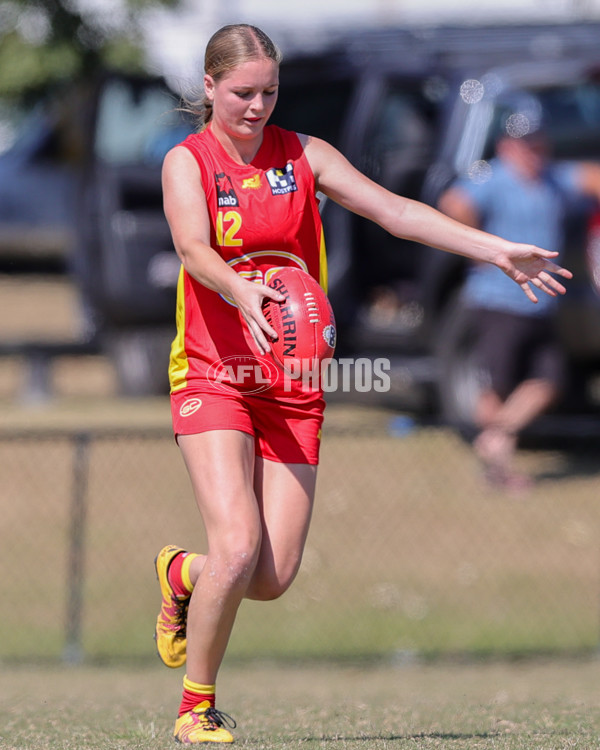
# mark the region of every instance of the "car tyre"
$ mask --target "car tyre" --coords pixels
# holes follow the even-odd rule
[[[483,384],[487,381],[487,374],[479,364],[475,347],[476,342],[473,318],[458,292],[445,310],[437,339],[437,355],[439,366],[438,396],[441,416],[444,421],[459,430],[464,437],[472,438],[476,430],[475,419],[476,403]]]

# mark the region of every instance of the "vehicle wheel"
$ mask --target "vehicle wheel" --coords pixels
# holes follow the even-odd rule
[[[174,335],[172,328],[147,330],[141,329],[113,332],[108,336],[107,349],[116,371],[120,396],[142,396],[163,395],[168,393],[168,367],[170,346]]]
[[[465,437],[472,437],[475,431],[475,408],[477,399],[487,375],[478,362],[475,350],[475,335],[472,317],[462,302],[459,293],[449,305],[439,332],[437,351],[440,374],[438,386],[439,405],[442,418],[448,423],[459,429]]]

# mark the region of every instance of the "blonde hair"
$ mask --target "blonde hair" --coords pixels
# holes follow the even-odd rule
[[[223,27],[213,34],[206,46],[204,62],[204,70],[216,83],[227,74],[240,65],[251,60],[255,60],[264,58],[273,60],[276,64],[280,64],[282,57],[280,50],[264,32],[257,27],[247,24],[231,24]],[[183,109],[189,112],[198,119],[199,129],[204,129],[212,118],[212,103],[204,93],[194,101],[185,101]]]

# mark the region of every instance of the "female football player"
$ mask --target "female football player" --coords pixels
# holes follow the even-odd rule
[[[174,736],[183,743],[232,742],[232,718],[215,708],[215,684],[241,599],[269,600],[279,597],[289,587],[298,571],[311,517],[324,406],[321,390],[276,381],[261,391],[251,377],[266,361],[275,332],[264,318],[261,306],[266,297],[280,302],[284,298],[267,285],[269,270],[282,265],[301,267],[326,286],[325,248],[316,195],[317,190],[350,210],[375,221],[392,234],[497,265],[535,302],[532,286],[553,296],[566,290],[551,273],[567,278],[572,274],[551,262],[556,254],[533,246],[513,243],[456,222],[428,206],[388,192],[355,169],[336,149],[322,140],[267,124],[277,101],[280,52],[260,29],[240,23],[218,30],[207,44],[200,130],[166,154],[163,171],[164,209],[182,265],[178,286],[177,327],[169,368],[174,431],[188,471],[209,542],[204,554],[190,553],[176,546],[165,546],[157,556],[156,566],[163,599],[156,629],[158,653],[169,667],[188,663]],[[236,378],[234,365],[250,363],[259,367],[241,367],[244,378]],[[223,362],[233,377],[223,377]]]

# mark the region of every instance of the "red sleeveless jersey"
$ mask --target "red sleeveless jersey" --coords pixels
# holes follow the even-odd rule
[[[210,127],[198,134],[191,135],[180,145],[189,149],[198,163],[211,221],[211,245],[243,278],[268,284],[271,269],[282,266],[296,266],[308,272],[326,289],[327,279],[324,238],[315,190],[314,177],[297,134],[272,125],[266,127],[260,149],[250,165],[240,165],[232,160],[212,133]],[[240,357],[257,357],[257,351],[251,335],[233,302],[197,282],[182,267],[177,289],[177,335],[172,345],[169,374],[172,393],[185,388],[189,383],[210,377],[217,363]]]

